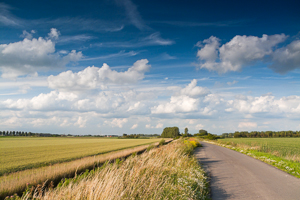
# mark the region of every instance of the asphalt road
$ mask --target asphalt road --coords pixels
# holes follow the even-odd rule
[[[201,142],[203,146],[202,148],[197,148],[195,154],[211,178],[211,192],[213,200],[218,200],[235,199],[239,200],[244,199],[250,200],[254,199],[271,200],[300,200],[300,179],[292,176],[274,167],[241,153],[219,146],[207,143]]]

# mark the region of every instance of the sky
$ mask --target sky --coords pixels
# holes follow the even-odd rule
[[[164,127],[177,126],[182,133],[186,126],[191,134],[197,133],[201,128],[213,134],[219,134],[240,131],[261,131],[300,130],[300,16],[299,11],[300,1],[203,1],[111,0],[85,1],[73,1],[1,0],[0,5],[0,130],[5,131],[26,131],[59,134],[103,134],[160,134]]]

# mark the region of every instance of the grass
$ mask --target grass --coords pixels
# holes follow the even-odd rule
[[[236,146],[242,145],[251,147],[256,150],[262,152],[268,153],[285,159],[297,162],[300,162],[300,138],[230,138],[232,139],[227,138],[225,139],[218,140],[223,143],[227,143],[228,142],[231,144],[238,145]]]
[[[101,154],[113,151],[150,143],[159,141],[161,139],[114,139],[92,138],[53,138],[31,137],[0,137],[0,152],[1,150],[0,158],[1,162],[0,169],[0,175],[27,169],[40,167],[62,162],[74,160],[88,156]]]
[[[112,152],[93,156],[86,157],[67,162],[57,163],[53,165],[36,168],[33,168],[0,176],[0,199],[8,195],[21,192],[25,190],[27,183],[34,185],[41,183],[47,180],[52,180],[55,182],[59,182],[62,178],[67,177],[73,177],[76,172],[80,173],[81,172],[88,168],[89,169],[93,168],[102,164],[108,160],[113,160],[119,158],[123,158],[137,152],[147,149],[149,145],[137,146],[139,147],[129,148],[126,149]],[[142,141],[150,143],[151,142],[159,141],[161,139],[149,140],[141,140],[141,139],[133,141],[129,139],[124,139],[122,143],[130,142],[131,146],[134,144],[141,144],[139,143],[132,143],[135,141]],[[106,141],[110,144],[115,141],[115,142],[119,142],[119,139],[101,139],[102,141]],[[43,153],[41,152],[35,151],[36,154]],[[92,138],[87,140],[94,140]],[[102,149],[99,147],[100,151]],[[72,140],[73,138],[68,139]],[[158,142],[155,144],[158,145]]]
[[[68,179],[62,182],[59,187],[47,191],[42,189],[40,185],[35,191],[33,198],[44,199],[110,199],[209,199],[208,186],[204,172],[199,165],[196,158],[191,155],[192,150],[194,147],[194,143],[184,142],[181,140],[157,148],[151,149],[147,152],[137,156],[132,156],[124,161],[119,161],[112,164],[108,164],[72,179]],[[28,193],[21,198],[23,199],[31,199],[33,192],[28,191]]]
[[[300,178],[300,138],[228,138],[224,139],[219,139],[218,141],[219,145],[223,146],[242,153],[260,160],[264,162],[274,166],[296,177]]]

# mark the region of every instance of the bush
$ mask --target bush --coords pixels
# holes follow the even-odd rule
[[[161,146],[165,144],[165,140],[163,138],[161,141],[160,139],[159,146]]]

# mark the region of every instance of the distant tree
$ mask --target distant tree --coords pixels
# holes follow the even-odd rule
[[[203,136],[208,135],[208,132],[205,130],[201,129],[200,131],[199,129],[199,136]]]
[[[162,138],[177,138],[175,137],[180,136],[179,128],[177,127],[168,127],[164,128],[164,129],[161,135]]]
[[[184,130],[184,134],[182,134],[182,136],[187,137],[189,136],[188,130],[187,126]]]

